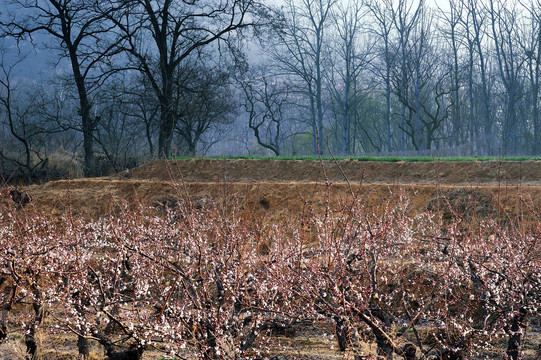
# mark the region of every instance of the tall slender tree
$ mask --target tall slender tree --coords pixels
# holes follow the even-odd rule
[[[331,11],[338,0],[286,0],[286,20],[283,28],[278,31],[278,43],[274,53],[274,59],[282,71],[298,79],[299,87],[299,93],[308,99],[313,141],[313,154],[324,152],[323,142],[324,136],[324,72],[327,70],[324,57],[325,53],[327,31],[330,29]]]
[[[462,110],[461,88],[463,85],[462,77],[463,78],[464,69],[461,65],[461,49],[463,45],[461,29],[461,21],[464,9],[462,4],[456,0],[448,0],[448,10],[443,10],[441,7],[438,12],[440,16],[439,26],[439,32],[441,32],[446,40],[451,54],[451,60],[447,63],[451,70],[450,74],[451,82],[451,114],[450,133],[448,136],[448,146],[459,146],[464,140],[464,124]]]
[[[498,0],[489,0],[489,11],[491,22],[492,37],[496,54],[496,62],[501,81],[505,90],[505,116],[503,120],[502,149],[503,153],[517,154],[517,132],[519,127],[517,114],[519,101],[522,96],[522,90],[521,81],[523,60],[519,53],[519,45],[518,28],[520,27],[518,10],[515,4],[508,4],[507,2]]]
[[[397,58],[392,49],[391,38],[393,27],[392,11],[389,2],[371,1],[368,5],[373,18],[373,24],[371,31],[380,39],[377,43],[381,44],[377,51],[379,55],[375,58],[381,63],[381,66],[372,60],[372,68],[375,73],[384,83],[385,111],[385,135],[386,151],[391,152],[394,148],[392,138],[392,99],[391,76],[392,69]]]
[[[484,39],[486,35],[486,24],[487,20],[486,13],[480,11],[476,2],[472,0],[460,0],[464,2],[467,15],[462,19],[466,19],[466,24],[471,35],[473,45],[473,49],[471,60],[472,84],[474,80],[472,75],[477,72],[480,90],[479,99],[472,99],[476,103],[471,103],[470,106],[478,108],[476,114],[472,117],[472,121],[476,121],[475,117],[479,116],[481,120],[481,126],[482,130],[481,137],[481,144],[484,148],[484,153],[491,154],[495,153],[493,138],[493,111],[491,110],[492,94],[487,63],[487,51]],[[471,90],[473,95],[474,88],[472,86]]]
[[[370,53],[367,49],[361,49],[363,6],[361,1],[352,1],[345,4],[339,4],[333,14],[334,35],[336,40],[332,42],[331,51],[335,56],[330,57],[329,61],[332,66],[328,77],[334,106],[338,108],[338,117],[336,128],[341,128],[341,154],[346,155],[352,154],[352,139],[357,134],[352,134],[356,111],[359,106],[360,95],[359,88],[361,70],[368,64],[368,57]]]
[[[524,5],[527,13],[527,25],[524,31],[523,41],[519,42],[525,57],[526,77],[529,84],[529,105],[531,121],[533,129],[533,142],[530,150],[535,156],[541,153],[541,107],[540,103],[541,85],[541,0],[536,0]]]
[[[420,16],[423,11],[424,1],[421,0],[416,4],[407,0],[400,0],[396,4],[390,0],[386,0],[389,2],[388,7],[391,11],[391,17],[393,20],[394,27],[397,33],[398,43],[395,47],[396,56],[398,60],[395,65],[396,69],[395,84],[395,88],[398,89],[398,97],[403,100],[408,99],[410,90],[409,85],[411,78],[408,49],[411,35],[419,22]],[[406,150],[406,134],[407,122],[415,116],[402,100],[401,114],[401,123],[399,126],[402,131],[401,144],[401,150]],[[413,143],[417,143],[415,139],[412,139]]]

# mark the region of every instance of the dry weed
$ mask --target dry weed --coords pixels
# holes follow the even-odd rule
[[[10,335],[6,340],[0,343],[0,359],[5,360],[26,360],[26,348],[24,342],[24,338],[18,335]]]

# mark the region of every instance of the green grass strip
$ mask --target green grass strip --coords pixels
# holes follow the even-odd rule
[[[360,161],[393,162],[423,162],[446,161],[540,161],[541,157],[521,156],[499,158],[499,157],[480,156],[468,157],[444,157],[422,156],[363,156],[331,157],[323,156],[321,159],[325,161],[341,160]],[[319,157],[313,156],[228,156],[222,157],[214,156],[209,157],[177,157],[171,160],[205,159],[224,160],[234,160],[238,159],[243,160],[292,160],[315,161],[320,161]]]

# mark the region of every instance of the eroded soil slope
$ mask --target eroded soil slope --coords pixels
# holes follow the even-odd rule
[[[354,196],[361,197],[369,205],[380,206],[397,201],[405,194],[411,201],[411,209],[418,211],[447,205],[449,201],[456,209],[474,214],[489,215],[506,211],[515,212],[531,204],[535,208],[541,206],[541,162],[376,162],[344,161],[336,162],[269,160],[226,160],[195,159],[172,161],[156,161],[111,177],[50,182],[43,185],[30,186],[23,189],[32,196],[33,205],[53,214],[72,213],[97,217],[105,215],[119,206],[139,204],[154,206],[158,202],[165,202],[183,197],[193,198],[196,203],[202,200],[222,205],[234,201],[242,204],[242,208],[249,214],[265,214],[273,220],[286,218],[300,214],[309,206],[316,210],[324,208],[327,199],[335,203],[348,201]],[[2,189],[1,201],[8,202],[7,189]]]
[[[118,178],[136,179],[171,180],[190,182],[315,182],[327,180],[343,182],[347,179],[353,182],[398,184],[408,184],[412,183],[465,185],[488,184],[541,184],[541,162],[533,161],[518,162],[480,161],[458,162],[445,161],[439,162],[383,162],[350,160],[336,161],[276,160],[233,160],[193,159],[191,160],[157,161],[144,165],[139,168],[117,175]]]

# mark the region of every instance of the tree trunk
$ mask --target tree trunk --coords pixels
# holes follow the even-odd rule
[[[346,351],[348,343],[350,342],[350,330],[347,321],[342,316],[338,316],[334,318],[335,322],[336,334],[340,351],[342,352]]]
[[[80,113],[82,124],[84,158],[84,167],[83,169],[85,177],[93,177],[96,173],[96,169],[93,144],[94,144],[94,134],[95,122],[90,116],[91,106],[88,99],[88,95],[84,77],[82,74],[76,51],[76,47],[71,43],[67,43],[67,46],[70,57],[72,69],[79,97]]]
[[[94,146],[93,129],[92,122],[87,114],[87,116],[83,118],[83,138],[84,160],[84,177],[91,177],[97,175],[96,169],[96,165],[94,153]]]
[[[82,336],[78,336],[77,346],[78,348],[79,355],[85,360],[89,359],[90,345],[87,338],[86,338]]]
[[[28,325],[26,330],[25,341],[26,346],[27,350],[27,354],[26,358],[29,360],[38,359],[38,344],[36,340],[36,332],[38,328],[43,320],[44,316],[44,311],[41,304],[41,296],[36,284],[32,285],[32,291],[34,295],[34,298],[32,306],[34,311],[34,317]],[[37,276],[35,280],[37,282]]]
[[[534,142],[533,149],[534,155],[537,155],[541,153],[541,133],[540,112],[538,100],[540,91],[541,63],[541,27],[540,25],[537,35],[537,52],[534,59],[530,59],[529,64],[530,80],[532,89],[531,93],[532,111],[532,120],[534,127]]]
[[[512,319],[510,324],[507,324],[504,328],[505,332],[509,335],[508,344],[506,352],[509,359],[515,360],[519,360],[521,342],[522,338],[522,328],[524,327],[527,314],[527,310],[523,307],[520,307],[518,313],[514,315]]]
[[[393,152],[391,129],[391,99],[390,68],[390,64],[386,64],[386,91],[385,95],[386,101],[386,113],[385,117],[386,121],[386,132],[387,152]],[[386,46],[387,48],[387,43]]]
[[[452,143],[454,139],[454,146],[458,147],[461,142],[460,130],[462,124],[461,113],[460,94],[459,96],[460,85],[459,60],[457,42],[455,31],[456,24],[454,24],[451,29],[452,44],[453,54],[453,71],[452,78],[454,83],[453,96],[453,130],[451,142]]]
[[[474,99],[473,76],[473,68],[474,64],[473,51],[473,43],[469,41],[469,52],[468,75],[468,87],[469,109],[469,125],[470,141],[474,143],[473,150],[469,155],[475,155],[477,148],[477,139],[476,126],[474,112]]]
[[[158,157],[163,158],[169,158],[171,155],[171,148],[173,137],[173,133],[175,125],[175,118],[173,114],[169,109],[172,104],[165,104],[165,103],[161,105],[161,118],[159,131],[158,148]]]
[[[317,124],[316,107],[311,85],[309,85],[310,100],[311,118],[312,131],[313,137],[312,141],[313,151],[313,155],[315,156],[319,155],[320,151],[319,146],[319,142],[318,140],[321,135],[318,128]]]
[[[141,360],[144,350],[144,348],[138,344],[132,344],[126,349],[115,351],[113,344],[109,340],[102,336],[98,334],[93,334],[98,338],[98,342],[104,347],[107,359],[112,360]]]
[[[350,140],[350,126],[351,128],[350,119],[350,81],[351,83],[350,71],[349,58],[347,66],[346,74],[347,72],[346,78],[344,94],[344,104],[343,127],[342,150],[342,155],[349,155],[351,151]]]
[[[7,301],[2,308],[2,315],[0,321],[0,342],[6,338],[7,338],[7,317],[12,308],[15,292],[16,294],[16,288],[14,287],[13,286],[12,291],[11,299],[8,303]]]
[[[479,64],[481,72],[482,94],[484,126],[483,133],[483,145],[485,145],[487,150],[487,155],[492,155],[494,151],[492,135],[492,120],[490,108],[490,92],[488,88],[486,65],[481,39],[481,31],[475,10],[476,3],[474,1],[470,1],[472,20],[475,33],[474,35],[475,45],[477,49],[479,57]]]

